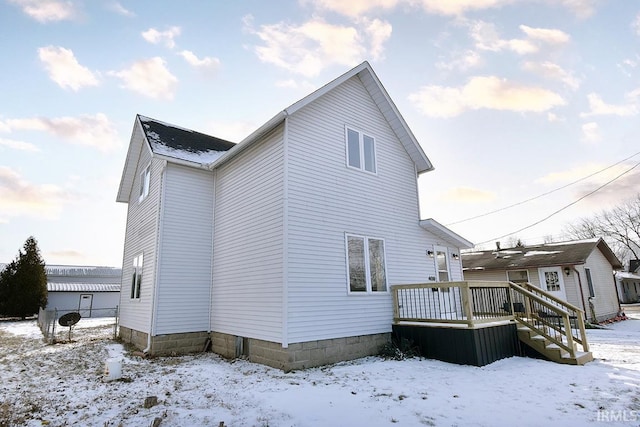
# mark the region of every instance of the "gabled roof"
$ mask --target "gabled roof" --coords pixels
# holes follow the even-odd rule
[[[433,219],[420,220],[420,226],[437,237],[447,242],[452,243],[456,247],[460,249],[466,249],[471,248],[475,245],[473,243],[467,240]]]
[[[235,143],[177,126],[141,115],[137,115],[134,126],[116,200],[118,202],[128,202],[136,173],[136,168],[143,149],[149,150],[154,157],[163,159],[170,162],[183,164],[198,167],[204,167],[220,157],[235,145]]]
[[[584,264],[589,256],[597,247],[611,264],[613,269],[621,269],[622,265],[605,242],[600,238],[586,240],[546,244],[489,251],[478,251],[462,253],[462,262],[464,271],[485,270],[510,270],[522,268],[533,268],[555,266],[567,266]]]
[[[223,163],[258,140],[283,122],[287,116],[291,115],[342,84],[353,77],[358,76],[394,132],[417,167],[418,174],[435,169],[420,145],[373,70],[369,63],[365,61],[327,84],[281,111],[255,131],[239,143],[226,154],[209,166],[214,168]]]

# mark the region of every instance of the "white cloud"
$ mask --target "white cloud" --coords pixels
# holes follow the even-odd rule
[[[580,114],[581,117],[587,117],[597,115],[607,115],[630,116],[638,114],[638,110],[637,106],[632,104],[620,105],[606,104],[599,95],[593,93],[589,93],[588,98],[590,108],[589,112]]]
[[[562,117],[561,117],[556,114],[552,112],[548,112],[547,114],[547,118],[549,122],[558,122],[565,121],[566,119]]]
[[[11,149],[32,152],[38,152],[41,150],[33,144],[21,141],[9,139],[0,138],[0,151],[4,147]]]
[[[538,40],[548,44],[555,45],[568,43],[570,40],[570,36],[566,33],[560,30],[554,29],[538,28],[534,28],[524,25],[520,25],[519,28],[528,36],[532,39]]]
[[[411,0],[410,3],[417,5],[421,5],[426,12],[444,15],[461,15],[467,11],[501,7],[502,6],[511,3],[515,0]]]
[[[120,147],[120,141],[117,132],[115,128],[106,115],[99,113],[95,115],[84,115],[77,117],[44,118],[40,117],[34,118],[12,119],[7,119],[0,123],[0,127],[12,131],[26,130],[29,131],[43,131],[75,144],[93,147],[103,151],[107,151]]]
[[[59,187],[49,184],[34,184],[27,181],[15,170],[6,166],[0,166],[0,199],[2,202],[0,205],[0,217],[17,217],[26,216],[50,219],[55,219],[59,217],[65,202],[71,199],[68,193]]]
[[[312,3],[317,9],[324,10],[328,10],[342,14],[347,16],[356,17],[373,10],[388,10],[393,8],[398,4],[400,0],[327,0],[303,0],[302,3]]]
[[[320,18],[315,17],[299,26],[287,24],[283,22],[270,25],[262,25],[257,30],[253,28],[251,16],[246,16],[244,20],[246,30],[260,38],[263,44],[254,48],[260,60],[308,77],[313,77],[319,74],[321,70],[334,64],[352,66],[360,62],[367,56],[378,58],[382,57],[384,44],[391,34],[391,25],[385,21],[364,19],[360,21],[364,24],[356,27],[329,24]]]
[[[75,17],[77,13],[72,2],[70,1],[46,0],[9,0],[9,2],[17,5],[28,15],[32,18],[42,23],[53,21],[71,20]]]
[[[467,50],[463,52],[453,53],[452,58],[449,62],[439,61],[441,62],[436,63],[436,67],[440,69],[451,70],[464,71],[480,66],[482,63],[482,59],[479,53],[475,51]]]
[[[165,31],[159,31],[153,28],[148,29],[148,30],[141,33],[144,39],[150,43],[155,44],[164,43],[165,46],[171,49],[171,48],[175,47],[175,43],[174,38],[180,35],[181,31],[181,27],[174,26]]]
[[[128,17],[136,17],[135,13],[125,8],[120,2],[116,1],[114,1],[108,5],[109,9],[121,15]]]
[[[599,125],[595,122],[590,122],[582,125],[583,141],[590,143],[594,143],[599,141],[601,137],[600,134]]]
[[[561,81],[570,88],[574,90],[578,89],[581,83],[579,79],[575,77],[572,73],[568,72],[558,65],[549,61],[539,62],[528,61],[528,62],[523,63],[523,69],[550,79]]]
[[[183,50],[178,54],[183,57],[187,63],[194,67],[199,69],[207,73],[216,71],[220,66],[220,59],[213,57],[207,57],[199,58],[192,52],[187,50]]]
[[[67,88],[76,91],[84,87],[98,85],[99,81],[95,74],[86,67],[79,64],[72,50],[61,47],[51,46],[47,46],[38,49],[39,58],[47,70],[51,79],[62,88]]]
[[[520,39],[502,39],[496,28],[495,24],[479,20],[469,21],[463,20],[469,28],[471,38],[474,40],[477,49],[497,52],[506,50],[514,52],[521,55],[535,53],[540,50],[540,44],[549,45],[560,45],[569,41],[569,36],[565,33],[557,29],[536,28],[520,25],[519,28],[526,36],[526,38]]]
[[[409,96],[409,100],[414,104],[419,111],[428,116],[439,117],[454,117],[468,110],[487,109],[521,112],[543,112],[565,103],[562,97],[554,92],[538,87],[525,85],[509,81],[493,76],[480,76],[471,78],[463,87],[425,86]]]
[[[317,9],[321,11],[327,10],[351,17],[360,17],[371,12],[388,11],[400,5],[405,5],[416,8],[420,8],[427,13],[451,16],[461,16],[468,12],[496,8],[523,1],[521,0],[347,0],[299,0],[304,4],[311,4]],[[579,17],[584,18],[593,14],[595,0],[545,0],[550,4],[555,5],[559,4],[571,10]]]
[[[123,87],[151,98],[158,99],[173,99],[178,80],[166,67],[165,61],[159,57],[154,57],[149,59],[137,61],[128,68],[120,71],[113,71],[108,74],[120,78],[123,83]]]
[[[383,59],[384,45],[391,35],[392,31],[392,26],[389,22],[376,19],[371,20],[367,18],[362,18],[359,23],[363,25],[366,37],[370,43],[369,50],[373,60],[378,60]]]
[[[580,18],[587,18],[591,16],[595,11],[595,4],[597,0],[546,0],[552,4],[557,4],[558,2],[575,13],[576,16]]]

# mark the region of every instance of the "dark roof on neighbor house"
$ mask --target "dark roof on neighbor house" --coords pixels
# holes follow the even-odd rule
[[[140,115],[137,115],[147,140],[151,148],[154,153],[183,160],[206,164],[215,160],[230,149],[237,144],[232,142],[184,128],[176,126]]]
[[[584,264],[591,253],[598,248],[609,261],[614,269],[621,269],[622,265],[602,238],[577,241],[554,243],[497,250],[467,252],[462,254],[463,271],[502,270],[507,270],[553,266],[567,266]]]

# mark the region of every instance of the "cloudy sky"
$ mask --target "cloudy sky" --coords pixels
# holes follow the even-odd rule
[[[361,62],[368,59],[437,169],[420,177],[421,217],[432,217],[475,243],[508,241],[510,233],[531,244],[550,236],[559,237],[566,223],[608,207],[640,192],[640,138],[640,4],[636,1],[590,0],[290,0],[274,1],[0,0],[0,46],[3,57],[0,84],[0,262],[12,259],[30,234],[37,238],[47,264],[121,265],[127,206],[114,202],[136,113],[238,142],[281,109]],[[601,190],[577,201],[608,182]]]

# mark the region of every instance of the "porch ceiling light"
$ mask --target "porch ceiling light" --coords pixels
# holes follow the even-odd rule
[[[568,267],[565,267],[564,270],[565,274],[568,276],[570,275],[571,271],[572,270]]]

